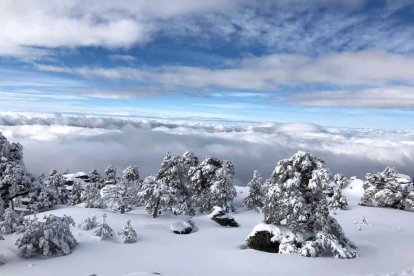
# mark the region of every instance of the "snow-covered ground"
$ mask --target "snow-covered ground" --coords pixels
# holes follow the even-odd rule
[[[349,198],[350,210],[337,212],[336,217],[349,237],[358,245],[359,258],[346,260],[330,258],[308,258],[295,255],[285,255],[268,253],[241,248],[245,238],[262,219],[262,215],[256,212],[240,209],[233,216],[241,225],[237,228],[225,228],[212,221],[208,215],[198,216],[192,219],[195,224],[194,232],[187,235],[176,235],[170,229],[170,223],[189,218],[165,214],[154,220],[140,208],[126,214],[117,214],[108,210],[90,209],[79,207],[61,207],[48,212],[57,215],[71,215],[78,224],[87,217],[96,215],[100,221],[104,212],[108,215],[107,222],[116,232],[122,229],[129,218],[138,235],[138,243],[122,244],[116,239],[109,241],[101,241],[93,235],[93,230],[83,231],[78,228],[73,228],[73,232],[79,243],[70,256],[46,258],[21,259],[17,257],[17,249],[14,243],[18,235],[4,235],[5,241],[0,241],[1,252],[5,255],[7,262],[4,266],[0,266],[0,276],[28,275],[33,276],[61,275],[97,275],[102,276],[131,275],[157,275],[150,272],[155,272],[165,275],[183,276],[190,275],[329,275],[414,275],[414,213],[391,209],[364,207],[357,205],[362,194],[362,181],[354,180],[344,193]],[[248,192],[245,187],[237,187],[239,195],[237,199],[238,205]],[[369,224],[362,224],[363,216]]]

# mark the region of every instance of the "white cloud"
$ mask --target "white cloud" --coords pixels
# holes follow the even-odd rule
[[[414,87],[400,86],[392,86],[388,87],[384,87],[367,89],[356,91],[322,91],[301,93],[288,97],[296,104],[307,106],[333,106],[356,107],[387,108],[401,108],[414,109]]]
[[[85,77],[115,79],[127,79],[161,85],[170,90],[179,87],[202,88],[212,86],[235,89],[271,90],[283,85],[290,85],[306,83],[324,83],[336,85],[382,85],[389,84],[395,81],[403,82],[414,85],[414,57],[375,51],[363,51],[359,52],[330,54],[316,58],[311,58],[301,55],[276,54],[259,57],[246,58],[233,62],[231,67],[214,69],[201,67],[181,66],[171,66],[138,68],[126,67],[105,68],[99,67],[62,67],[50,65],[38,64],[37,68],[44,71],[55,72],[62,72],[81,75]]]

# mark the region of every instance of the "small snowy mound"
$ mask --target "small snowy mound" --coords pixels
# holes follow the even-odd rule
[[[131,273],[124,274],[121,276],[147,276],[162,275],[161,273],[155,272],[133,272]]]
[[[282,236],[281,231],[277,226],[269,224],[261,223],[256,225],[245,241],[245,247],[251,248],[257,250],[274,253],[278,253],[279,251],[280,241]]]
[[[192,232],[193,228],[191,224],[187,222],[183,221],[179,221],[170,224],[170,228],[173,233],[180,234],[189,234]]]
[[[214,221],[223,226],[236,227],[240,226],[239,225],[229,213],[224,211],[221,207],[217,206],[215,206],[214,208],[213,206],[213,211],[210,215],[210,218]]]

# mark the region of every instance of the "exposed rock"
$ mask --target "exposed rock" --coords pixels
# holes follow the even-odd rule
[[[278,227],[269,224],[261,223],[256,226],[246,239],[245,244],[246,247],[251,248],[257,250],[273,253],[278,253],[279,249],[281,236],[281,232]]]
[[[171,223],[170,226],[171,231],[177,234],[189,234],[192,232],[193,228],[193,226],[188,222],[183,221],[179,221],[177,222]]]
[[[221,207],[216,206],[213,208],[213,212],[210,214],[210,218],[214,221],[223,226],[236,227],[240,226],[239,225],[229,213],[224,211]]]

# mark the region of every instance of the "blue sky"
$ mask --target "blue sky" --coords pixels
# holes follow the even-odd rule
[[[266,1],[131,1],[90,1],[70,0],[66,1],[1,1],[0,6],[0,84],[0,111],[62,112],[141,116],[180,117],[200,117],[255,121],[308,122],[330,126],[373,128],[414,129],[414,4],[410,1],[379,1],[333,0],[308,1],[292,0]]]

